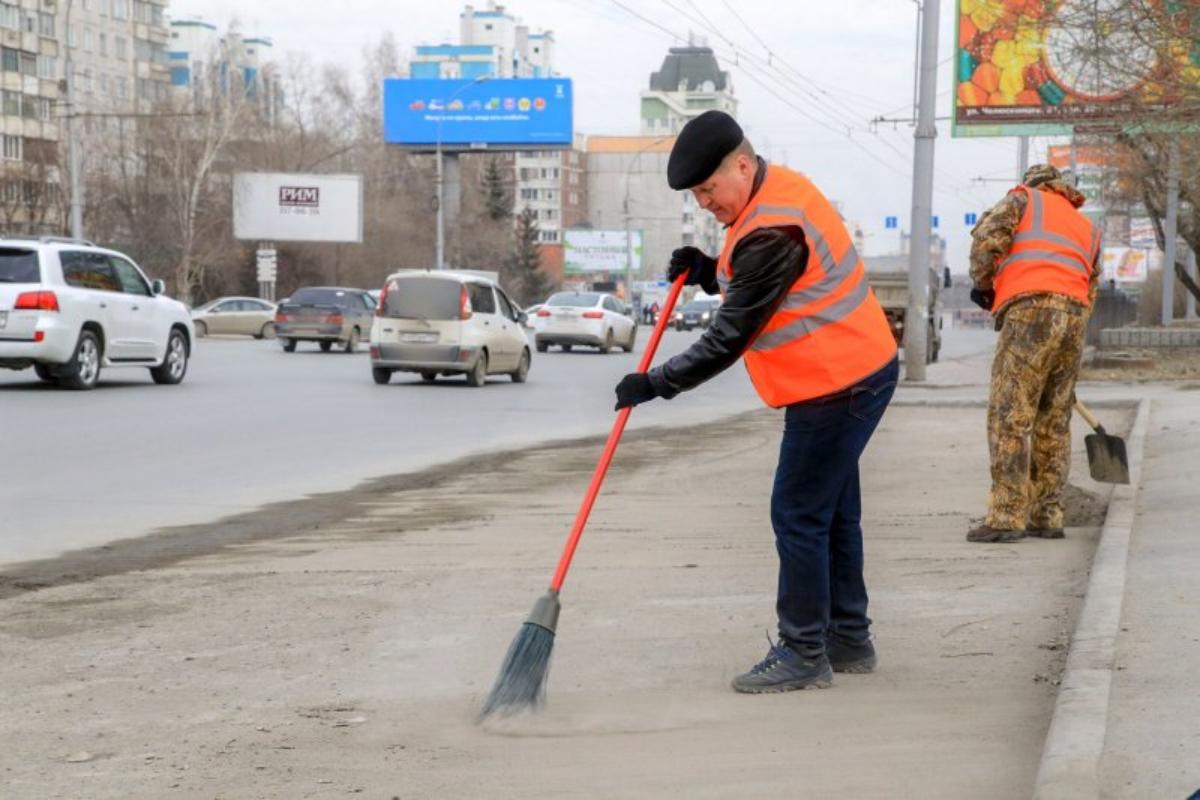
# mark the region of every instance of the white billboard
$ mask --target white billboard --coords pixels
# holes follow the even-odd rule
[[[324,175],[269,173],[238,173],[234,175],[233,192],[234,234],[238,239],[265,241],[361,242],[363,225],[362,210],[362,181],[359,175]]]
[[[573,274],[605,272],[614,273],[626,271],[629,255],[629,240],[632,239],[632,268],[636,271],[640,270],[642,263],[642,232],[637,230],[627,233],[623,230],[568,230],[563,231],[564,273]]]

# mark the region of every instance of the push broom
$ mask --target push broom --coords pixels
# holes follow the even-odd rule
[[[619,411],[570,532],[548,591],[534,603],[532,612],[510,645],[496,682],[479,715],[480,721],[495,713],[509,715],[525,709],[536,710],[544,702],[546,682],[560,607],[559,594],[585,526],[632,409],[627,407]],[[638,367],[638,371],[644,373],[648,370],[686,279],[684,274],[673,283]]]

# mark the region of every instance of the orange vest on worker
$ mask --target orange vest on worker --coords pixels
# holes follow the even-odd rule
[[[785,168],[769,164],[763,183],[739,216],[727,229],[724,246],[718,262],[717,278],[724,295],[733,276],[732,254],[738,243],[751,233],[762,228],[797,226],[804,231],[808,248],[807,265],[801,277],[792,285],[782,304],[745,351],[744,361],[755,388],[765,403],[774,408],[839,392],[883,368],[897,353],[896,341],[882,309],[867,283],[865,268],[852,243],[838,212],[808,179]]]
[[[1017,227],[1009,254],[999,263],[993,279],[995,298],[992,309],[999,309],[1017,295],[1050,293],[1064,295],[1087,305],[1089,281],[1101,243],[1100,229],[1062,196],[1021,185],[1012,191],[1025,193],[1028,199],[1025,210]]]

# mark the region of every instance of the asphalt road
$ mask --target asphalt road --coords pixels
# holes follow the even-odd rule
[[[608,432],[613,419],[612,388],[623,374],[634,369],[648,333],[643,328],[635,354],[583,352],[535,354],[528,383],[519,386],[499,376],[480,389],[468,388],[462,379],[445,379],[427,386],[418,377],[398,374],[387,387],[372,384],[367,356],[319,352],[311,345],[286,355],[275,342],[213,337],[198,341],[185,383],[175,387],[155,386],[144,369],[106,370],[97,389],[79,394],[41,384],[31,371],[0,373],[0,563],[39,558],[148,533],[162,527],[210,521],[271,502],[352,487],[366,478],[415,470],[472,454]],[[690,425],[760,407],[743,369],[736,366],[693,393],[640,408],[631,417],[629,429],[653,425]],[[942,357],[948,359],[990,348],[990,333],[949,331]],[[667,332],[659,358],[679,352],[699,334]]]

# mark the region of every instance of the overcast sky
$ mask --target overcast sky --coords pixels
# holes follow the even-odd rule
[[[884,217],[896,215],[907,230],[911,201],[912,130],[907,124],[870,126],[872,117],[911,117],[916,11],[914,0],[607,0],[511,0],[507,9],[532,28],[553,30],[556,43],[555,69],[575,81],[575,129],[586,134],[637,134],[639,123],[639,91],[648,87],[649,74],[659,68],[668,47],[693,33],[708,40],[730,73],[739,103],[739,120],[761,153],[808,174],[827,195],[842,202],[848,220],[859,223],[867,235],[866,253],[894,252],[900,246],[897,231],[885,229]],[[415,45],[458,41],[458,16],[465,3],[448,0],[342,0],[336,3],[299,0],[171,0],[170,13],[176,18],[198,16],[223,27],[236,18],[243,32],[272,38],[278,56],[297,50],[320,62],[359,65],[362,50],[390,31],[407,57]],[[941,234],[948,237],[951,269],[966,272],[969,237],[963,214],[982,211],[1016,181],[1016,139],[952,139],[948,122],[938,122],[934,204]],[[939,117],[950,114],[954,1],[941,0],[938,85]],[[1046,140],[1033,140],[1032,159],[1043,157]]]

